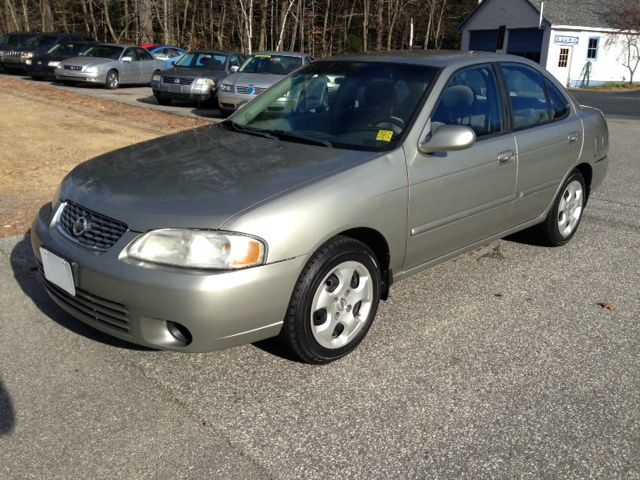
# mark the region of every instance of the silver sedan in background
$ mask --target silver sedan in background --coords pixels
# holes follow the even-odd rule
[[[576,104],[559,83],[540,66],[521,57],[483,53],[432,54],[413,52],[336,57],[303,66],[222,122],[124,148],[81,164],[68,174],[51,202],[43,206],[33,224],[31,240],[49,295],[64,309],[89,325],[122,339],[156,348],[188,352],[215,350],[279,335],[294,355],[308,363],[328,363],[353,351],[369,331],[381,299],[386,299],[392,283],[495,239],[523,230],[542,244],[560,247],[575,235],[591,192],[601,184],[607,171],[608,129],[601,111]],[[285,97],[292,108],[273,109]]]
[[[233,73],[224,79],[219,89],[218,96],[219,107],[223,116],[227,116],[240,107],[252,100],[258,95],[296,69],[311,62],[312,58],[305,54],[292,52],[261,52],[253,55],[242,65],[237,73]]]
[[[154,73],[158,72],[162,69],[163,61],[154,58],[146,49],[132,45],[127,46],[110,44],[99,44],[90,48],[81,56],[70,58],[60,63],[55,71],[56,81],[70,83],[87,83],[101,85],[108,89],[116,89],[122,84],[149,84]]]

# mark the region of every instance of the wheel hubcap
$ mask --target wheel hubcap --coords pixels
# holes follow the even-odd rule
[[[373,302],[373,285],[370,273],[364,265],[355,261],[347,261],[336,266],[327,274],[316,291],[312,303],[310,322],[313,335],[316,341],[326,349],[336,349],[344,346],[353,340],[366,324]]]
[[[574,180],[568,184],[563,193],[560,202],[558,210],[558,228],[561,235],[566,238],[574,231],[582,214],[583,204],[583,189],[580,181]]]

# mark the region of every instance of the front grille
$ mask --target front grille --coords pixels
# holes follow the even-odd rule
[[[249,94],[249,88],[253,88],[254,91],[251,93],[254,95],[258,95],[265,91],[266,89],[267,88],[259,87],[240,86],[236,86],[236,92],[240,94]]]
[[[65,64],[64,69],[69,70],[77,71],[81,71],[83,67],[82,66],[70,65],[66,65]]]
[[[176,77],[166,76],[162,76],[162,83],[173,84],[187,85],[191,85],[192,84],[194,79],[190,78]]]
[[[101,250],[106,250],[113,246],[122,236],[126,231],[128,227],[123,223],[87,209],[71,202],[64,203],[64,205],[57,224],[58,228],[71,239],[85,246]],[[79,233],[77,228],[74,233],[74,223],[79,222],[81,226],[83,216],[86,220],[88,228],[83,233]]]
[[[5,53],[5,59],[6,57],[13,58],[20,58],[22,52],[18,51],[9,51]]]
[[[45,279],[44,283],[47,291],[53,298],[71,310],[85,315],[96,321],[101,323],[122,333],[129,333],[130,328],[129,324],[128,311],[124,305],[107,300],[77,289],[75,297],[71,295]]]

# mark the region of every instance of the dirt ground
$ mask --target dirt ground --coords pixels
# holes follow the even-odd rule
[[[60,90],[43,83],[39,84],[0,76],[0,238],[26,233],[39,207],[50,199],[64,175],[80,162],[112,150],[149,139],[204,124],[206,120],[196,120],[78,95]]]

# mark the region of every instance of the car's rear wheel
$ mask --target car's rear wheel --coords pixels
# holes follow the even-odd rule
[[[376,314],[381,294],[381,278],[380,267],[374,253],[368,246],[356,240],[346,237],[338,236],[326,243],[311,257],[300,276],[294,289],[284,322],[281,337],[289,348],[298,358],[307,363],[318,364],[328,363],[344,356],[354,350],[366,335]]]
[[[569,242],[576,232],[580,223],[586,203],[586,184],[583,176],[579,170],[574,170],[564,182],[544,222],[536,227],[535,231],[541,243],[550,246],[561,246]]]
[[[118,72],[114,70],[110,70],[107,74],[106,76],[105,83],[105,87],[108,89],[113,90],[118,88],[119,84],[119,77]]]

